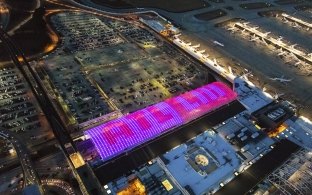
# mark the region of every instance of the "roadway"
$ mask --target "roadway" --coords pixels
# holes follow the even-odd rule
[[[70,195],[75,195],[75,192],[74,191],[68,183],[62,180],[58,179],[43,179],[42,182],[42,184],[46,186],[50,186],[55,187],[61,189],[60,193],[62,193],[62,195],[65,191],[65,194]]]
[[[53,105],[49,100],[49,98],[39,80],[39,79],[33,69],[31,68],[24,55],[19,49],[6,32],[4,32],[0,27],[0,38],[5,45],[14,63],[21,72],[25,78],[27,82],[31,88],[38,102],[46,116],[49,122],[58,141],[61,143],[61,147],[67,143],[69,143],[72,141],[69,135],[66,130],[66,126],[63,124],[61,119],[58,114]]]
[[[24,180],[23,186],[25,187],[29,185],[36,185],[40,186],[41,184],[40,180],[34,168],[26,146],[22,144],[24,143],[14,134],[15,133],[8,130],[1,129],[0,132],[0,136],[6,139],[11,142],[15,150],[20,162],[22,168]]]
[[[46,157],[59,151],[59,148],[55,147],[55,143],[58,142],[54,139],[38,145],[37,145],[31,149],[37,152],[36,154],[30,154],[30,158],[34,160],[34,161],[39,160]],[[0,169],[0,174],[2,174],[13,169],[18,167],[19,165],[19,163],[18,158],[14,158],[17,156],[11,156],[13,157],[5,158],[1,158],[4,159],[0,162],[5,164],[6,165],[1,168]],[[44,144],[44,148],[43,146]]]
[[[7,33],[0,28],[0,39],[5,45],[5,47],[9,53],[13,62],[21,72],[32,90],[34,95],[36,98],[45,115],[48,116],[47,118],[55,136],[60,144],[60,147],[64,153],[72,169],[72,171],[76,173],[75,176],[79,175],[78,174],[71,161],[69,157],[69,154],[65,147],[65,144],[70,143],[75,147],[66,129],[66,127],[63,123],[54,106],[49,100],[49,96],[45,93],[44,88],[41,84],[36,74],[27,61],[23,53],[15,44]],[[80,182],[79,178],[76,179]]]

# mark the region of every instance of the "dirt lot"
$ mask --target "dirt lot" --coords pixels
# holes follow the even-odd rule
[[[187,0],[156,0],[158,1],[152,0],[110,0],[106,1],[102,0],[91,0],[92,2],[105,6],[115,8],[126,8],[145,7],[149,7],[162,9],[171,12],[184,12],[198,9],[210,6],[208,3],[203,0],[191,0],[193,1]]]
[[[207,21],[221,17],[226,15],[228,14],[224,11],[220,9],[216,9],[218,10],[215,10],[199,14],[195,15],[196,18],[200,20],[204,20]]]

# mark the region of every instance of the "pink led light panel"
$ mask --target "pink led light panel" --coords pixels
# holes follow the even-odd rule
[[[236,99],[237,95],[226,85],[220,82],[215,82],[175,97],[171,98],[164,101],[135,112],[85,131],[85,134],[89,135],[91,139],[102,159],[106,159],[131,149],[174,128],[187,123],[199,117]]]

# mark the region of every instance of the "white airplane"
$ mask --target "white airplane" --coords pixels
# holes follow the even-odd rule
[[[279,79],[279,77],[271,78],[270,79],[274,81],[278,81],[282,83],[290,82],[294,79],[288,79],[284,78],[284,76],[280,77]]]
[[[278,36],[280,37],[276,40],[280,42],[282,42],[280,41],[284,38],[282,36]]]
[[[282,51],[278,53],[278,56],[282,56],[288,53],[286,51]]]
[[[265,45],[269,45],[268,44],[264,39],[265,38],[261,38],[261,40]]]
[[[231,67],[229,65],[228,67],[229,73],[233,75],[233,72]]]
[[[297,46],[297,44],[294,44],[289,47],[292,49],[294,49],[295,46]]]
[[[248,25],[250,22],[245,22],[241,24],[245,25],[244,26]]]
[[[224,47],[224,44],[219,42],[215,40],[216,41],[213,41],[214,44],[219,46]]]
[[[300,28],[302,27],[295,22],[293,27],[296,28]]]
[[[251,76],[253,76],[251,71],[249,72],[247,72],[240,76],[246,80],[249,80],[248,77],[249,76],[253,77]],[[245,70],[249,71],[246,69],[245,69]]]
[[[282,93],[276,93],[275,91],[275,95],[273,95],[274,100],[275,99],[278,99],[282,96],[286,94]]]
[[[182,35],[181,34],[180,32],[179,34],[175,35],[176,38]]]
[[[296,66],[301,64],[301,61],[297,61],[294,65]]]
[[[191,46],[192,43],[190,42],[185,44],[188,46]]]
[[[232,31],[236,30],[235,29],[235,24],[233,25],[228,28],[227,29],[227,30]]]
[[[257,26],[250,29],[251,30],[256,30],[260,27]]]
[[[195,48],[199,48],[200,46],[200,44],[198,44],[194,46],[192,46],[195,50]]]
[[[252,37],[249,41],[253,42],[254,41],[259,40],[259,37],[256,37],[254,34],[253,39]]]
[[[271,32],[262,33],[264,34],[264,36],[268,36]]]
[[[297,56],[295,54],[291,53],[290,52],[290,56],[295,59],[298,60],[299,60]]]
[[[284,17],[283,16],[282,20],[284,23],[288,23],[288,20]]]
[[[202,54],[203,59],[204,58],[208,58],[210,56],[207,54]]]
[[[197,52],[201,54],[205,53],[205,50],[201,50],[199,51]]]
[[[235,31],[235,28],[233,28],[235,27],[231,28],[226,29],[232,33],[236,32]]]
[[[216,59],[214,58],[213,57],[213,61],[215,65],[219,65]]]

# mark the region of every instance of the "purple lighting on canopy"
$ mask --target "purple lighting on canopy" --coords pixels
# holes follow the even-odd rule
[[[187,123],[195,119],[236,99],[237,95],[226,85],[220,82],[215,82],[196,89],[176,97],[170,98],[164,101],[135,112],[85,131],[85,134],[90,136],[92,141],[96,148],[102,159],[107,159],[146,142],[174,128]]]

